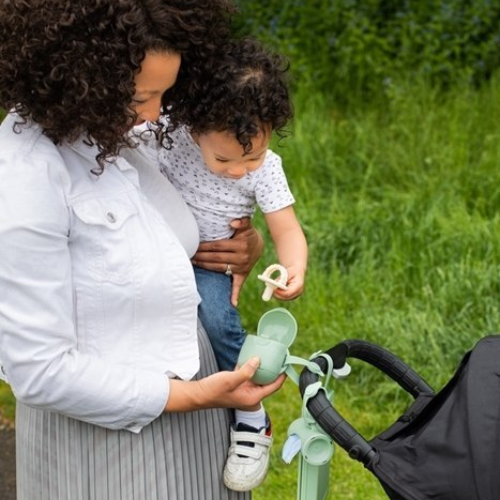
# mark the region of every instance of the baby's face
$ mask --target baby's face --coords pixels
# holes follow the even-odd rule
[[[252,140],[252,147],[250,153],[245,154],[243,148],[234,135],[224,132],[206,132],[208,133],[198,134],[193,138],[199,146],[203,158],[208,168],[215,174],[234,179],[242,178],[246,173],[254,171],[261,167],[264,162],[270,139],[270,134],[265,134],[261,132]]]

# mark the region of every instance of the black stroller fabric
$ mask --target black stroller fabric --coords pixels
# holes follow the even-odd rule
[[[421,377],[393,354],[377,345],[357,340],[347,340],[327,351],[337,368],[341,368],[349,357],[363,360],[383,371],[416,399],[408,410],[388,429],[368,442],[332,407],[323,390],[308,401],[308,410],[325,432],[353,458],[362,462],[378,479],[391,500],[500,500],[500,336],[492,335],[482,339],[464,357],[453,377],[437,395]],[[302,396],[306,387],[318,380],[318,376],[304,368],[300,378],[300,388]],[[325,371],[328,365],[324,358],[320,357],[313,360]]]

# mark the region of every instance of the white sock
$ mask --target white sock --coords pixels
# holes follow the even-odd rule
[[[261,429],[261,428],[266,426],[266,413],[262,405],[258,411],[247,411],[236,409],[235,412],[235,416],[236,424],[240,423],[244,423],[257,429]]]

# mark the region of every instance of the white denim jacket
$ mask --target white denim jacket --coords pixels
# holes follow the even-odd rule
[[[163,214],[142,184],[140,169],[120,157],[99,176],[94,175],[96,149],[80,144],[55,146],[37,126],[21,127],[21,134],[11,131],[16,117],[8,116],[0,127],[0,369],[20,402],[112,429],[129,429],[135,433],[162,413],[169,395],[169,377],[191,378],[199,369],[197,337],[197,308],[199,297],[187,251],[192,255],[198,244],[195,222],[178,195],[164,177],[155,171],[154,196],[171,202],[172,224],[184,232],[182,245]],[[135,150],[128,157],[141,157]],[[145,182],[151,177],[142,172]]]

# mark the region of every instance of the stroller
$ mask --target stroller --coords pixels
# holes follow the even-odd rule
[[[463,358],[453,377],[438,394],[412,369],[390,352],[379,346],[365,341],[347,340],[338,344],[325,353],[333,359],[333,367],[342,368],[348,358],[355,358],[371,364],[391,378],[415,399],[408,410],[389,428],[368,442],[335,410],[323,390],[307,400],[307,409],[322,430],[327,434],[354,459],[358,460],[375,475],[391,500],[500,500],[500,336],[492,335],[480,340]],[[299,386],[302,397],[309,386],[318,382],[318,375],[306,367],[301,372]],[[328,367],[324,357],[319,356],[312,360],[325,373]]]

